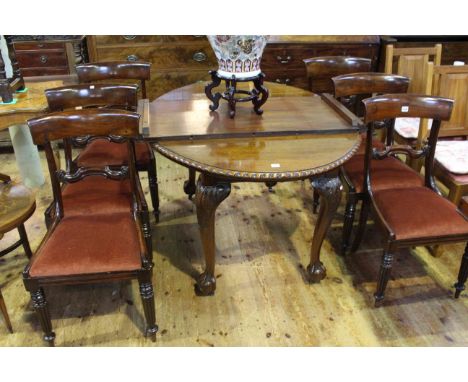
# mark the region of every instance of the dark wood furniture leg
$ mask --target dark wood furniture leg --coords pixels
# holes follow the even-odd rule
[[[139,279],[139,286],[140,294],[142,301],[146,322],[146,327],[145,336],[150,337],[153,342],[157,341],[156,340],[156,334],[158,330],[158,326],[156,324],[156,320],[155,307],[153,286],[151,281],[152,277],[152,265],[148,265],[150,269],[142,273],[142,275]]]
[[[468,243],[467,243],[464,254],[462,258],[461,265],[458,276],[458,280],[456,284],[454,286],[456,289],[455,294],[455,298],[458,298],[460,294],[465,288],[465,283],[468,277]]]
[[[347,252],[349,247],[352,230],[355,217],[355,213],[357,201],[356,193],[349,192],[348,194],[346,206],[344,216],[343,228],[342,243],[342,248],[341,252],[342,256],[345,256]]]
[[[22,224],[18,226],[18,230],[21,241],[26,254],[29,260],[32,256],[32,252],[29,243],[24,224]]]
[[[153,212],[157,222],[159,222],[159,196],[158,185],[157,174],[156,161],[154,155],[153,155],[150,161],[148,169],[148,183],[152,202],[153,208]]]
[[[10,333],[13,333],[13,330],[9,317],[3,297],[1,290],[0,291],[0,310],[3,316],[7,327]]]
[[[38,288],[31,292],[31,297],[33,304],[33,306],[39,318],[42,329],[44,333],[43,339],[48,342],[49,346],[54,346],[55,334],[52,330],[52,325],[49,310],[47,304],[46,298],[44,292],[42,288]]]
[[[318,209],[319,205],[320,196],[317,190],[313,189],[313,213],[316,214]]]
[[[393,251],[389,249],[385,249],[384,251],[380,268],[379,279],[377,285],[377,290],[374,295],[375,303],[375,307],[380,307],[381,303],[384,298],[385,291],[390,275],[392,267],[393,259]]]
[[[361,210],[359,218],[359,221],[354,240],[351,249],[351,253],[356,252],[360,245],[364,236],[370,211],[370,200],[364,199],[361,204]]]
[[[314,231],[312,242],[310,258],[310,263],[307,267],[307,277],[309,282],[314,283],[320,282],[326,275],[326,270],[320,259],[320,251],[323,241],[332,221],[334,215],[340,203],[342,188],[341,182],[337,173],[333,172],[316,177],[311,180],[312,186],[319,193],[321,200],[317,222]]]
[[[193,168],[189,168],[189,178],[184,183],[184,191],[188,196],[191,200],[196,191],[196,184],[195,180],[196,176],[196,172]]]
[[[215,241],[215,213],[217,208],[222,201],[228,197],[231,191],[231,186],[229,182],[219,180],[202,173],[199,178],[197,184],[195,197],[195,201],[197,216],[203,248],[205,260],[205,271],[199,275],[195,288],[196,294],[205,296],[213,295],[216,288],[215,267],[215,254],[216,250]]]

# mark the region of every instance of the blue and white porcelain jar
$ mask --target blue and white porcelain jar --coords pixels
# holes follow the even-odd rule
[[[263,52],[267,42],[267,37],[262,35],[209,35],[208,39],[217,58],[219,67],[217,72],[219,77],[229,79],[234,75],[236,79],[241,79],[253,77],[261,73],[260,64]]]

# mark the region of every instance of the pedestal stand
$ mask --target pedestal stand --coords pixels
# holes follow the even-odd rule
[[[219,106],[219,100],[222,98],[228,101],[229,109],[229,115],[232,119],[235,115],[237,102],[247,102],[252,101],[254,110],[259,116],[264,112],[260,108],[265,103],[268,98],[269,93],[267,88],[263,84],[265,75],[261,73],[255,76],[246,78],[237,78],[233,75],[230,79],[221,77],[218,75],[217,71],[214,70],[210,71],[212,82],[206,85],[205,90],[205,95],[214,103],[209,107],[211,111],[215,111]],[[253,82],[255,88],[251,90],[241,90],[237,89],[237,82]],[[218,86],[224,79],[226,85],[226,89],[223,93],[218,92],[214,94],[212,93],[212,89]],[[240,94],[244,96],[236,96]]]

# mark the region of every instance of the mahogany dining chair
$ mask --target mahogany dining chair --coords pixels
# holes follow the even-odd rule
[[[145,62],[111,61],[113,62],[97,62],[77,65],[76,70],[78,77],[79,83],[95,83],[99,81],[113,82],[117,81],[121,83],[124,81],[135,80],[140,82],[141,95],[143,99],[147,99],[146,85],[146,81],[150,80],[151,70],[151,63]],[[136,142],[136,165],[138,171],[146,171],[148,175],[148,183],[155,217],[158,222],[159,218],[159,197],[156,162],[154,154],[149,144],[143,141]],[[88,143],[86,140],[81,139],[78,143],[79,146],[84,147],[82,154],[90,160],[95,161],[103,160],[109,162],[122,164],[127,159],[127,154],[125,150],[125,145],[120,145],[113,142],[98,139]]]
[[[405,94],[387,94],[363,100],[365,112],[365,121],[367,128],[367,136],[365,156],[365,172],[364,183],[367,203],[362,204],[371,208],[376,224],[383,234],[384,240],[383,256],[375,296],[375,305],[380,306],[383,300],[393,263],[393,256],[397,250],[418,245],[431,245],[452,242],[468,242],[468,220],[455,205],[443,197],[437,187],[433,176],[434,156],[441,123],[450,119],[454,101],[446,98]],[[408,145],[388,145],[383,149],[375,149],[371,143],[375,122],[387,121],[394,126],[395,119],[402,117],[417,118],[427,118],[433,120],[429,138],[424,147],[418,150]],[[396,154],[410,156],[414,158],[424,158],[425,166],[424,183],[413,187],[377,189],[374,186],[374,170],[372,164],[372,159],[382,160]],[[458,298],[464,287],[468,274],[468,244],[466,245],[455,287],[455,298]]]
[[[44,147],[51,180],[55,213],[45,236],[23,272],[23,279],[26,290],[30,292],[34,309],[37,313],[46,341],[53,347],[55,338],[43,286],[91,284],[131,279],[138,279],[146,321],[146,335],[155,340],[156,332],[154,295],[152,283],[152,254],[147,248],[142,225],[142,202],[144,198],[135,165],[135,138],[139,133],[139,114],[127,111],[112,109],[86,109],[60,112],[29,120],[28,123],[34,143]],[[126,164],[118,167],[101,166],[68,168],[64,170],[58,169],[51,145],[52,141],[68,139],[83,135],[108,137],[110,141],[117,136],[120,143],[125,140],[127,156]],[[63,184],[73,184],[88,196],[87,200],[76,198],[67,198]]]

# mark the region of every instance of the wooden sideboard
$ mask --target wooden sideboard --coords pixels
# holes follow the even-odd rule
[[[151,100],[173,89],[198,81],[209,80],[208,70],[217,68],[217,61],[206,37],[202,35],[180,35],[176,36],[162,35],[151,36],[117,35],[108,36],[87,36],[89,57],[90,61],[133,60],[144,60],[152,63],[152,78],[148,85],[149,96]],[[265,73],[267,80],[307,89],[308,85],[303,59],[323,55],[349,55],[371,58],[377,67],[380,40],[378,36],[270,36],[269,40],[262,59],[262,69]]]
[[[22,75],[26,77],[32,76],[65,75],[75,73],[75,65],[86,61],[86,46],[84,36],[61,36],[33,35],[18,35],[13,37],[15,51],[17,59]]]

